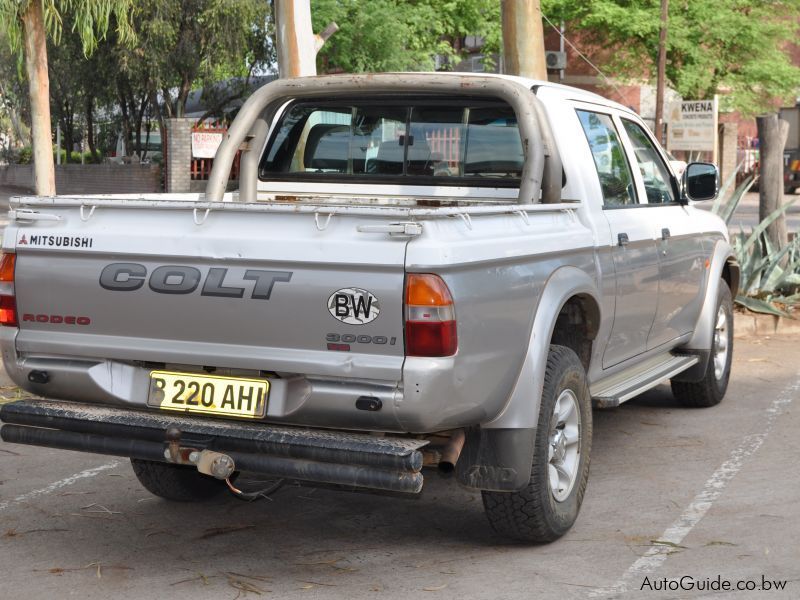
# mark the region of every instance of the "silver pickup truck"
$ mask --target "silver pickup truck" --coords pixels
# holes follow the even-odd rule
[[[0,270],[0,341],[5,368],[16,383],[38,397],[2,406],[3,441],[129,457],[139,481],[151,492],[172,500],[202,500],[234,486],[240,472],[308,482],[416,494],[423,488],[423,466],[454,473],[459,483],[481,491],[489,522],[499,534],[526,541],[550,541],[564,534],[576,519],[588,479],[593,407],[616,406],[669,379],[676,398],[692,408],[716,405],[726,392],[732,356],[732,296],[740,274],[722,220],[691,205],[717,194],[718,176],[714,165],[692,162],[678,182],[662,149],[635,112],[580,89],[511,77],[453,74],[373,74],[281,80],[260,88],[245,103],[218,150],[205,195],[99,196],[13,199]],[[237,190],[226,181],[238,153],[241,167]]]

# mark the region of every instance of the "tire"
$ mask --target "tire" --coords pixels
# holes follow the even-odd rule
[[[168,500],[182,502],[197,502],[209,500],[216,497],[227,490],[225,483],[212,477],[200,473],[193,467],[139,459],[131,458],[131,463],[135,474],[140,483],[150,492],[155,495]]]
[[[671,387],[674,397],[687,407],[698,408],[704,408],[714,406],[720,403],[726,392],[730,375],[733,352],[733,309],[731,293],[727,284],[723,279],[719,286],[712,339],[711,355],[705,372],[702,379],[696,382],[671,381]]]
[[[551,345],[547,361],[529,484],[519,492],[482,492],[485,513],[494,531],[504,537],[526,542],[544,543],[553,541],[565,534],[577,519],[588,479],[592,432],[591,402],[584,367],[573,350],[563,346]],[[555,462],[572,475],[567,486],[558,478],[556,489],[551,483],[551,471],[556,474]],[[576,442],[563,444],[569,437],[563,433],[570,430],[578,436]],[[556,421],[554,412],[558,401],[561,408],[560,414],[566,417],[564,421]],[[566,403],[572,404],[572,410],[565,415]],[[556,443],[555,455],[551,443]]]

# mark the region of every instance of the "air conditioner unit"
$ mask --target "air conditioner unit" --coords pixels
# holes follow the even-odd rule
[[[561,70],[566,68],[566,53],[564,52],[550,51],[545,52],[546,63],[547,69],[552,70]]]

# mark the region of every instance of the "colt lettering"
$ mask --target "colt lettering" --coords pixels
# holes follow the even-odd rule
[[[238,279],[228,276],[228,268],[211,267],[204,275],[199,268],[182,265],[166,265],[158,266],[149,273],[146,266],[138,263],[113,263],[106,266],[100,274],[99,283],[102,288],[112,291],[135,291],[141,289],[147,283],[149,289],[155,292],[165,294],[189,294],[200,288],[200,296],[235,298],[243,298],[246,290],[246,282],[253,282],[250,298],[269,300],[276,282],[290,282],[293,272],[252,269],[246,269]]]

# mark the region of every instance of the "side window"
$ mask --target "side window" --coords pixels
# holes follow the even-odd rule
[[[577,113],[590,147],[600,182],[605,206],[618,206],[637,205],[636,193],[632,175],[619,138],[611,117],[604,114],[578,110]]]
[[[676,196],[672,184],[669,170],[645,131],[637,124],[623,118],[623,125],[631,141],[635,155],[644,183],[648,204],[659,204],[676,202]]]

